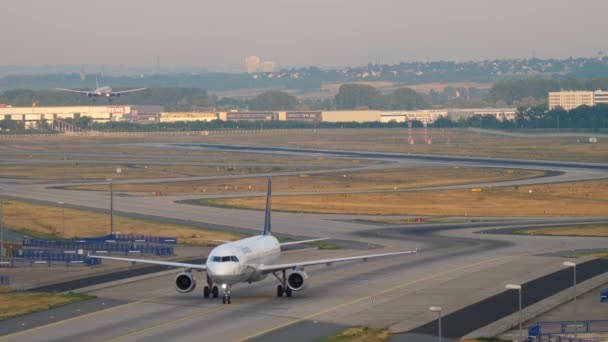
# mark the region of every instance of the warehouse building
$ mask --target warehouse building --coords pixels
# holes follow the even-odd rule
[[[57,120],[71,119],[76,120],[82,117],[87,117],[91,118],[93,122],[99,122],[122,121],[131,115],[131,106],[116,106],[75,106],[53,107],[10,107],[8,106],[0,107],[0,118],[6,120],[18,121],[23,123],[26,128],[36,127],[40,121],[45,121],[50,124]]]
[[[434,122],[441,117],[447,117],[448,113],[444,110],[415,110],[411,111],[401,111],[385,112],[381,113],[380,118],[380,122],[387,123],[391,121],[401,123],[411,121],[419,121],[425,124],[430,124]]]

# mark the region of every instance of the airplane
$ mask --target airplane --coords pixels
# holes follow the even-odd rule
[[[236,284],[244,282],[249,283],[261,281],[271,274],[280,282],[276,292],[278,297],[291,297],[294,291],[299,291],[305,288],[308,276],[304,269],[305,267],[324,264],[328,266],[334,263],[357,260],[366,261],[373,258],[394,256],[417,253],[417,249],[413,250],[346,257],[294,262],[278,264],[271,263],[280,257],[282,246],[299,244],[329,239],[323,238],[280,243],[277,238],[272,235],[271,224],[271,178],[268,176],[268,183],[265,212],[265,222],[262,234],[255,236],[222,244],[214,248],[207,257],[205,264],[196,264],[154,260],[92,255],[88,257],[137,263],[161,265],[185,269],[175,277],[175,286],[177,291],[181,293],[188,293],[196,289],[196,277],[192,274],[193,270],[204,271],[207,275],[203,293],[205,298],[218,298],[220,286],[223,291],[223,304],[231,304],[231,287]]]
[[[96,89],[90,91],[86,91],[70,89],[60,88],[56,88],[56,90],[76,93],[85,94],[94,101],[95,101],[97,97],[106,97],[110,103],[112,101],[112,97],[119,97],[123,94],[145,90],[147,88],[139,88],[120,91],[113,91],[112,87],[106,86],[102,86],[100,87],[96,77]]]

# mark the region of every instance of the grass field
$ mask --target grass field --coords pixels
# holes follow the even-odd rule
[[[300,131],[287,135],[267,133],[255,136],[243,136],[239,138],[239,144],[263,145],[289,147],[296,147],[375,151],[473,156],[552,160],[559,160],[597,162],[608,162],[608,139],[599,139],[597,144],[583,143],[587,139],[574,137],[536,137],[531,132],[530,137],[514,137],[479,134],[460,129],[428,129],[429,135],[433,142],[432,146],[423,144],[423,129],[413,129],[413,136],[416,141],[416,145],[408,145],[408,129],[349,129],[345,130],[333,129],[318,130],[315,134],[311,131]],[[234,136],[209,135],[208,141],[218,143],[234,143]]]
[[[4,223],[6,228],[16,231],[28,236],[44,238],[65,238],[88,237],[107,235],[110,230],[110,216],[106,214],[88,211],[15,201],[4,201]],[[231,240],[242,237],[240,235],[223,232],[152,221],[137,219],[115,215],[115,230],[123,234],[136,234],[170,236],[177,237],[180,244],[217,244],[211,240]]]
[[[517,234],[528,235],[539,235],[562,236],[585,236],[604,237],[608,237],[608,225],[576,225],[578,226],[560,227],[548,227],[528,229],[516,231]]]
[[[273,200],[273,209],[286,211],[355,214],[455,216],[605,216],[608,211],[608,180],[550,184],[521,187],[489,188],[479,192],[473,192],[469,189],[453,190],[399,192],[338,195],[276,196]],[[204,200],[204,204],[248,208],[263,209],[265,198],[251,197],[227,199]]]
[[[530,132],[530,137],[513,137],[481,134],[467,131],[463,129],[428,129],[429,136],[433,141],[432,145],[423,145],[423,129],[413,129],[413,136],[418,144],[408,145],[408,129],[319,129],[314,132],[310,130],[293,130],[278,132],[267,130],[253,134],[249,131],[233,134],[212,134],[208,136],[193,135],[187,136],[141,136],[75,137],[65,136],[22,138],[3,142],[0,146],[0,154],[4,151],[20,152],[27,153],[33,151],[52,151],[64,153],[75,152],[112,152],[142,154],[181,154],[193,156],[202,155],[210,151],[196,150],[180,150],[160,149],[154,146],[132,145],[128,143],[167,142],[195,142],[296,147],[415,153],[442,154],[491,157],[599,162],[608,162],[608,139],[599,138],[597,144],[587,144],[585,137],[539,137]],[[261,154],[254,154],[250,158],[261,158]]]
[[[31,165],[27,164],[15,165],[3,165],[0,169],[0,177],[28,179],[83,179],[105,179],[109,177],[116,179],[130,179],[174,177],[190,177],[220,175],[241,175],[300,170],[304,167],[266,166],[259,167],[221,166],[194,166],[172,165],[156,165],[124,163],[118,162],[111,164],[101,164],[97,165],[76,163],[72,164],[55,164]],[[318,169],[313,166],[305,169]],[[118,168],[122,169],[120,173],[116,173]]]
[[[541,171],[486,168],[456,167],[416,167],[393,169],[382,171],[362,171],[321,174],[317,175],[304,173],[297,176],[281,176],[273,177],[273,191],[293,192],[302,191],[310,192],[382,190],[393,190],[410,188],[460,184],[465,184],[473,182],[486,182],[536,177],[545,174]],[[216,194],[240,192],[257,192],[266,190],[267,179],[259,176],[258,178],[236,179],[214,181],[142,184],[133,184],[115,185],[113,190],[124,192],[137,192],[146,193],[150,195],[157,191],[167,194],[199,193]],[[103,185],[73,186],[71,189],[107,191],[107,186]]]
[[[386,341],[390,338],[391,334],[388,330],[376,329],[369,328],[365,327],[352,327],[338,333],[338,334],[320,339],[319,342],[382,342]]]
[[[0,292],[0,321],[19,316],[31,313],[49,309],[88,299],[94,298],[93,296],[74,293],[64,294],[17,292],[8,292]]]

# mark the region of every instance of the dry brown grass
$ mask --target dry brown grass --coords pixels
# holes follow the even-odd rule
[[[6,293],[0,293],[0,321],[10,318],[55,307],[80,301],[91,297],[85,295],[71,294],[66,294],[62,295],[58,294],[42,293],[25,293],[10,292]]]
[[[413,215],[468,216],[604,216],[608,213],[608,199],[606,195],[608,188],[608,180],[578,182],[503,188],[485,189],[481,192],[473,192],[469,189],[457,190],[355,194],[346,196],[336,195],[282,196],[273,197],[273,209],[288,211],[330,213],[394,215]],[[264,198],[235,198],[233,199],[208,200],[204,203],[250,208],[263,209]]]
[[[26,235],[35,235],[56,238],[65,238],[88,237],[107,235],[110,230],[110,217],[106,214],[73,209],[14,201],[5,201],[4,206],[4,224],[10,229],[22,232]],[[124,234],[136,234],[170,236],[178,237],[178,242],[188,244],[213,244],[212,240],[232,240],[239,237],[235,234],[159,222],[136,219],[122,216],[115,216],[115,230]]]
[[[388,340],[391,336],[391,334],[388,330],[374,329],[363,327],[353,327],[345,330],[335,335],[324,338],[319,341],[324,342],[340,342],[344,341],[355,342],[383,342]]]
[[[408,168],[391,169],[384,171],[368,171],[331,173],[315,175],[303,174],[296,176],[281,176],[273,178],[273,190],[278,191],[304,191],[311,192],[381,190],[393,190],[409,188],[461,184],[528,178],[543,175],[541,171],[486,168],[458,167],[412,167]],[[164,194],[203,193],[213,194],[224,193],[266,191],[266,178],[259,178],[236,179],[215,181],[143,184],[127,184],[114,186],[115,191],[130,192],[142,192],[150,195],[159,190]],[[72,187],[73,189],[107,191],[107,186],[98,185]]]

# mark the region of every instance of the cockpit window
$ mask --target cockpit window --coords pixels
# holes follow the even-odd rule
[[[211,258],[213,262],[239,262],[239,259],[235,256],[215,256]]]

